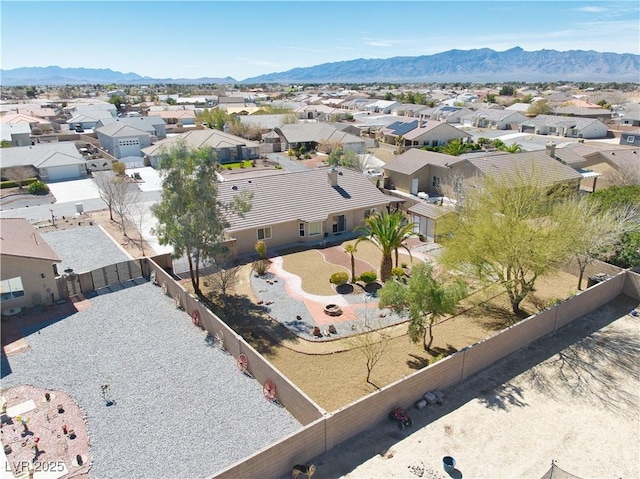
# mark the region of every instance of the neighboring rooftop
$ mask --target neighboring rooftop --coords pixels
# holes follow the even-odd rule
[[[0,250],[3,256],[9,256],[33,259],[49,260],[55,262],[61,262],[61,258],[56,253],[40,234],[36,231],[26,219],[22,218],[0,218]]]

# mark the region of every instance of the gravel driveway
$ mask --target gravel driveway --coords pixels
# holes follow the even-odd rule
[[[130,282],[130,287],[90,299],[91,306],[26,337],[30,351],[9,358],[12,372],[1,381],[3,387],[25,384],[66,391],[77,401],[87,416],[93,466],[89,475],[101,478],[201,478],[206,477],[299,429],[300,425],[286,410],[265,400],[260,383],[238,372],[234,358],[211,344],[205,332],[193,326],[187,314],[175,308],[173,300],[163,294],[159,288],[147,282],[137,285]],[[109,383],[109,397],[117,403],[107,408],[100,387]]]

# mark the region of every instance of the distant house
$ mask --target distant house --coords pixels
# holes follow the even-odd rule
[[[221,201],[229,203],[238,192],[247,191],[253,193],[252,208],[244,217],[234,216],[229,219],[231,226],[225,231],[225,236],[236,255],[253,253],[256,242],[263,239],[270,249],[298,243],[312,243],[350,233],[372,213],[383,210],[401,200],[384,195],[362,174],[349,170],[317,169],[264,176],[258,178],[226,181],[220,184],[218,195]]]
[[[640,146],[640,130],[621,132],[620,145],[629,145]]]
[[[630,110],[624,113],[624,115],[620,121],[621,124],[627,126],[632,126],[636,127],[640,126],[640,110],[636,109],[637,110]]]
[[[41,179],[45,181],[52,181],[78,179],[86,176],[86,162],[74,144],[69,142],[54,143],[2,149],[2,168],[17,166],[32,166],[36,168]]]
[[[417,127],[404,134],[404,146],[407,148],[418,148],[426,146],[432,147],[445,145],[449,142],[456,139],[463,142],[471,140],[473,136],[462,130],[452,126],[445,122],[434,120],[426,120],[420,119]]]
[[[593,105],[586,106],[572,105],[567,106],[560,106],[553,109],[553,113],[556,115],[587,118],[593,118],[601,120],[608,120],[612,118],[612,111]]]
[[[74,127],[79,126],[83,129],[94,129],[100,125],[101,120],[106,119],[116,119],[109,111],[103,110],[95,110],[91,111],[82,111],[77,113],[70,119],[65,122],[70,126],[70,129],[74,129]]]
[[[170,125],[175,125],[179,123],[186,126],[191,125],[195,125],[196,115],[194,110],[163,110],[159,111],[155,111],[154,114],[155,117],[163,120],[165,124]]]
[[[322,143],[341,145],[343,149],[349,149],[359,152],[364,151],[366,143],[364,138],[347,133],[338,129],[333,125],[325,123],[304,123],[300,124],[285,124],[279,127],[274,130],[280,138],[283,150],[294,149],[304,147],[308,150],[314,150]]]
[[[159,115],[153,114],[155,115],[147,116],[115,118],[113,117],[101,119],[97,126],[100,127],[115,124],[127,125],[146,132],[151,136],[151,141],[152,143],[160,139],[166,138],[166,123]]]
[[[466,126],[471,126],[479,128],[484,128],[502,130],[512,129],[517,130],[520,124],[528,120],[526,116],[519,112],[515,111],[487,109],[482,109],[461,117],[461,123]]]
[[[444,122],[456,124],[461,122],[462,117],[469,115],[473,111],[463,107],[442,105],[435,108],[429,115],[429,119],[442,121]]]
[[[0,124],[0,136],[2,141],[9,142],[14,146],[29,146],[32,144],[31,133],[31,126],[27,123],[14,123],[12,124]]]
[[[54,266],[62,261],[58,256],[26,219],[18,218],[0,218],[0,229],[2,233],[0,240],[0,258],[2,265],[0,287],[0,303],[3,310],[16,307],[30,307],[54,302],[60,298],[56,281],[57,272]]]
[[[132,156],[142,157],[142,149],[151,145],[151,135],[146,131],[118,122],[115,122],[108,125],[96,128],[95,132],[102,148],[117,159]]]
[[[393,110],[401,105],[401,103],[396,101],[384,100],[377,100],[368,103],[363,106],[363,110],[371,113],[382,114],[390,114]]]
[[[203,147],[210,147],[214,149],[218,156],[217,160],[222,164],[255,159],[260,157],[260,144],[231,134],[212,129],[206,129],[204,130],[195,130],[161,140],[154,144],[142,149],[142,153],[148,161],[151,166],[156,167],[160,157],[163,153],[168,151],[179,141],[184,141],[189,148],[196,149]]]
[[[551,135],[565,137],[590,139],[607,138],[608,128],[602,121],[595,119],[546,115],[539,115],[534,118],[521,123],[519,131],[523,133],[528,133],[544,135]]]

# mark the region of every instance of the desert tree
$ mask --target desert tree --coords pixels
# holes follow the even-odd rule
[[[135,183],[131,183],[122,178],[117,178],[113,185],[113,210],[116,214],[119,220],[124,236],[127,237],[126,224],[127,216],[129,215],[131,207],[139,201],[140,191]]]
[[[380,268],[380,277],[383,282],[387,281],[392,275],[393,262],[392,253],[395,252],[397,265],[398,261],[398,252],[399,248],[403,248],[410,254],[409,250],[403,243],[406,238],[415,234],[413,230],[414,224],[410,223],[407,217],[403,212],[399,211],[390,212],[384,211],[385,212],[373,214],[366,219],[364,225],[356,228],[356,231],[362,233],[360,241],[365,240],[373,242],[382,252],[382,256]]]
[[[171,245],[176,256],[186,256],[189,266],[191,282],[195,294],[201,298],[200,279],[200,262],[213,258],[226,250],[223,244],[225,230],[229,227],[231,215],[243,216],[251,209],[252,193],[240,192],[227,202],[221,201],[218,196],[218,169],[217,154],[213,148],[190,149],[184,141],[178,141],[172,148],[161,153],[159,161],[159,168],[163,185],[161,201],[152,206],[152,211],[159,223],[153,231],[162,245]]]
[[[518,315],[521,311],[520,305],[524,298],[535,289],[536,281],[570,259],[573,253],[572,237],[573,225],[565,224],[571,217],[561,214],[559,207],[568,193],[563,187],[552,188],[540,182],[541,177],[532,164],[528,171],[517,167],[515,176],[498,175],[485,177],[465,189],[465,198],[454,215],[444,216],[441,231],[446,231],[442,238],[444,250],[440,260],[446,265],[487,283],[497,283],[504,289],[509,298],[513,312]]]
[[[98,188],[100,198],[103,200],[108,207],[111,221],[115,221],[113,217],[113,207],[117,189],[116,184],[122,180],[122,178],[118,178],[112,171],[105,171],[103,172],[94,172],[94,180]]]
[[[563,213],[569,217],[563,224],[573,225],[574,258],[579,268],[578,289],[582,290],[582,282],[586,268],[597,259],[607,261],[615,255],[617,246],[626,233],[640,230],[638,223],[639,217],[637,208],[625,207],[613,209],[603,209],[599,202],[584,198],[571,200],[563,208]]]
[[[553,110],[549,101],[544,99],[541,99],[531,103],[527,111],[527,114],[532,115],[540,115],[549,113]]]
[[[129,211],[129,218],[138,231],[138,234],[142,256],[145,256],[144,242],[145,243],[143,232],[146,224],[152,215],[147,203],[141,201],[139,196],[130,206]]]
[[[213,271],[206,277],[208,281],[220,295],[224,299],[227,297],[229,290],[238,284],[239,278],[240,265],[236,264],[228,251],[224,251],[207,261]]]
[[[439,318],[455,312],[459,303],[467,294],[466,287],[461,280],[446,280],[442,276],[436,279],[433,267],[426,263],[419,263],[412,268],[410,276],[406,283],[395,280],[387,282],[379,291],[379,307],[388,307],[398,314],[408,314],[410,319],[408,329],[408,335],[415,344],[421,340],[425,351],[431,351],[433,340],[433,326]]]
[[[363,356],[367,373],[365,379],[366,382],[379,389],[377,385],[371,381],[371,375],[374,369],[382,358],[388,345],[390,337],[381,325],[372,326],[365,318],[365,321],[359,321],[355,323],[356,330],[355,334],[347,339],[347,344],[356,350]]]

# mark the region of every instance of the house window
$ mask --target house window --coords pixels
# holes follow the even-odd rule
[[[263,240],[270,239],[271,237],[271,227],[267,227],[263,228],[258,228],[257,233],[258,240]]]
[[[300,237],[304,237],[305,235],[305,223],[301,222],[299,224],[299,235]]]
[[[635,136],[627,136],[627,143],[634,143],[635,141]]]
[[[364,212],[364,217],[365,219],[370,217],[371,216],[376,214],[377,212],[375,208],[373,209],[366,209]]]
[[[433,175],[432,186],[432,187],[437,188],[439,188],[441,183],[441,181],[440,177],[434,176]]]
[[[17,298],[18,297],[24,296],[25,293],[21,279],[21,277],[16,277],[10,279],[2,280],[0,283],[0,301],[5,301]]]
[[[323,223],[321,222],[312,222],[314,223],[309,223],[309,236],[315,236],[319,235],[323,233]]]

